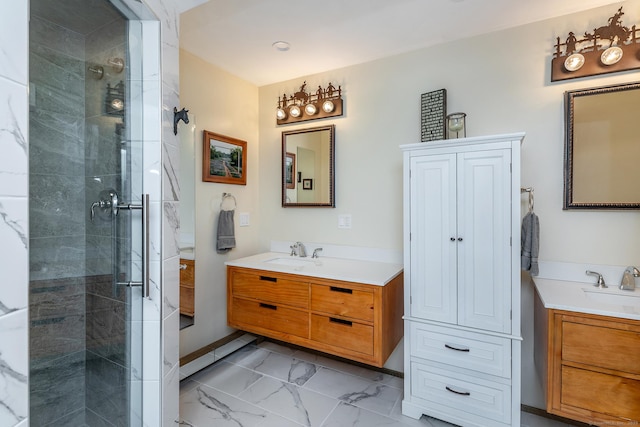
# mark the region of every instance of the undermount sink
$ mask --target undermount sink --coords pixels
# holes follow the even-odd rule
[[[606,290],[582,288],[587,299],[605,304],[621,306],[631,306],[640,307],[640,291],[632,291],[620,290],[616,288],[608,291]]]
[[[264,263],[280,265],[295,267],[303,267],[316,264],[313,260],[308,260],[297,258],[288,258],[278,257],[280,258],[275,258],[263,261]]]

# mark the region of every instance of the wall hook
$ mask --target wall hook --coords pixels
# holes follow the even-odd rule
[[[190,111],[183,108],[179,111],[178,112],[177,107],[174,107],[174,119],[173,123],[174,127],[174,135],[177,135],[177,127],[179,120],[183,120],[184,124],[189,124],[188,111]]]

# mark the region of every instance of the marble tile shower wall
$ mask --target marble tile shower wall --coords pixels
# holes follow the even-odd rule
[[[28,50],[28,2],[18,2],[0,13],[0,149],[0,243],[0,426],[26,426],[28,422],[28,261]]]

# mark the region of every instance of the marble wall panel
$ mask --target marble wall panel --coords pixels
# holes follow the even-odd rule
[[[86,359],[86,388],[95,391],[87,393],[86,400],[86,404],[87,410],[92,412],[101,418],[110,422],[116,426],[122,426],[127,425],[126,421],[128,408],[127,401],[127,375],[126,368],[94,354],[91,352],[87,352]]]

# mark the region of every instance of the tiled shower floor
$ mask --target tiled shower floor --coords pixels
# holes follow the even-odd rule
[[[266,341],[257,345],[252,344],[182,381],[180,387],[180,407],[181,425],[197,427],[297,427],[301,426],[336,427],[378,427],[443,427],[452,425],[445,422],[424,416],[419,421],[401,415],[403,379]],[[566,427],[570,425],[522,412],[522,427]]]

